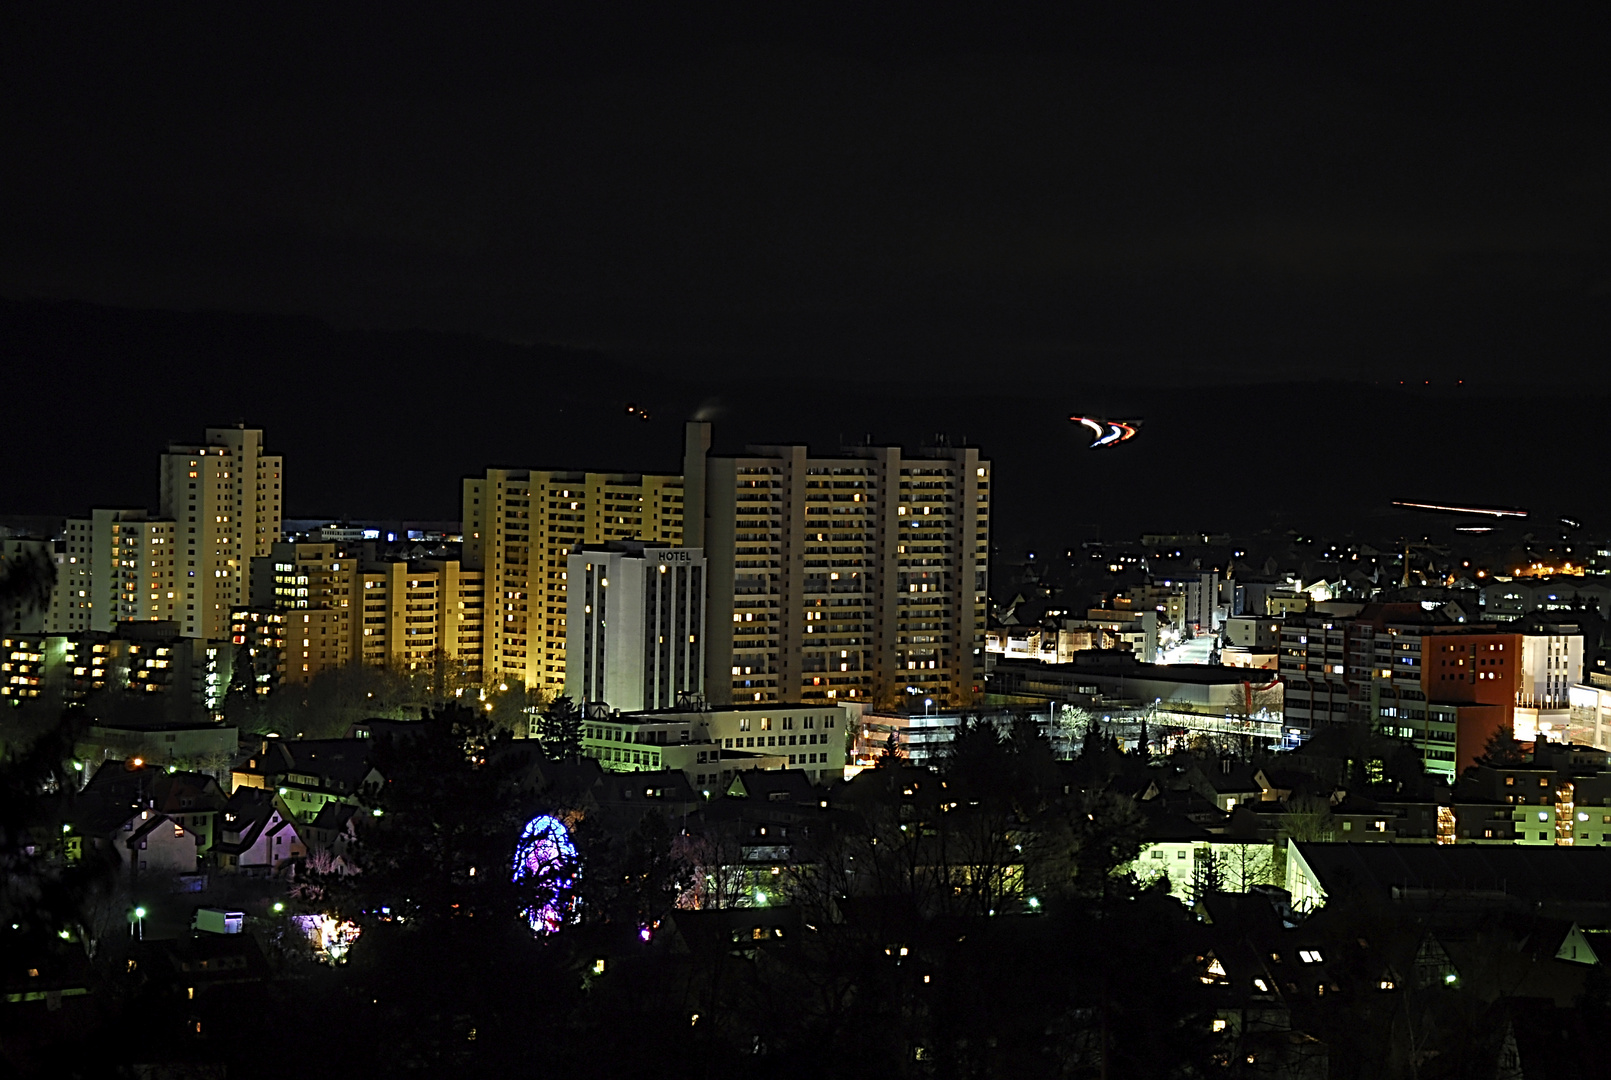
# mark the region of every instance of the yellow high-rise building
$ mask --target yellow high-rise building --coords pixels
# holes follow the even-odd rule
[[[362,624],[354,627],[363,662],[402,671],[437,670],[451,681],[480,683],[483,659],[484,577],[480,570],[466,570],[458,560],[425,559],[366,563],[362,575]]]
[[[487,682],[523,686],[557,694],[564,690],[566,670],[567,555],[579,545],[632,539],[681,545],[683,534],[683,485],[681,476],[493,469],[463,482],[463,562],[467,569],[485,571],[485,625],[482,644],[482,672]]]
[[[172,618],[179,622],[183,636],[218,639],[229,636],[231,611],[248,603],[250,558],[267,556],[281,535],[283,459],[262,452],[262,430],[242,427],[207,429],[201,445],[172,444],[161,460],[161,516],[175,521],[177,605]]]
[[[990,463],[973,447],[937,446],[909,455],[896,446],[853,447],[833,456],[817,456],[804,446],[751,446],[739,455],[712,455],[710,424],[690,423],[686,429],[685,466],[689,513],[684,545],[703,549],[709,567],[706,695],[713,704],[871,702],[882,707],[970,705],[983,690],[990,509]]]
[[[282,680],[305,685],[322,671],[357,662],[407,672],[439,669],[454,681],[480,682],[484,592],[481,572],[464,570],[456,559],[375,559],[372,549],[360,556],[351,545],[323,542],[278,542],[267,556],[253,561],[253,609],[236,609],[233,632],[237,644],[245,644],[252,612],[283,611],[284,638],[279,665]]]
[[[68,632],[89,630],[111,632],[119,621],[179,620],[183,611],[182,562],[176,522],[166,518],[154,518],[139,509],[95,509],[89,518],[68,518],[56,585],[59,629]]]

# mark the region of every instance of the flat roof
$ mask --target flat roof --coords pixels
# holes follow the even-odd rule
[[[812,709],[843,709],[842,704],[792,702],[788,703],[750,703],[742,705],[727,705],[696,707],[677,707],[628,713],[613,714],[607,718],[597,718],[602,721],[625,722],[632,720],[645,720],[663,716],[678,716],[720,713]]]
[[[1267,672],[1273,677],[1275,673],[1268,670],[1218,665],[1162,665],[1131,661],[1109,660],[1104,657],[1096,662],[1051,664],[1036,660],[1015,658],[999,660],[994,664],[994,671],[1008,671],[1018,674],[1029,675],[1039,672],[1048,676],[1075,679],[1081,677],[1174,682],[1207,685],[1218,685],[1256,681],[1262,684],[1267,679],[1250,679],[1249,673],[1257,674]],[[1129,657],[1131,653],[1121,653],[1117,655]]]
[[[1394,890],[1430,893],[1496,893],[1538,901],[1590,901],[1605,903],[1611,899],[1611,848],[1464,844],[1446,845],[1412,845],[1377,843],[1295,843],[1299,854],[1329,892],[1351,883],[1389,894]]]

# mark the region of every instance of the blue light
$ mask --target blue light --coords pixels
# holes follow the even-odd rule
[[[534,932],[553,933],[563,924],[573,902],[571,895],[578,864],[577,850],[564,823],[552,815],[539,815],[527,823],[517,845],[513,862],[513,882],[529,889],[534,901],[525,913]]]

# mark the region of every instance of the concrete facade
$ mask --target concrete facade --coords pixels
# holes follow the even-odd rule
[[[586,718],[583,735],[583,753],[598,760],[606,770],[622,772],[676,769],[684,772],[697,790],[716,791],[740,771],[751,769],[802,769],[818,784],[845,777],[847,712],[835,704],[795,702],[764,705],[690,708],[602,715]]]
[[[571,605],[565,693],[582,705],[604,705],[626,712],[675,707],[680,700],[703,696],[706,634],[706,559],[699,549],[662,547],[619,541],[604,545],[584,545],[568,557],[567,579],[576,603]]]
[[[712,703],[866,700],[890,704],[908,695],[965,705],[983,691],[990,506],[990,465],[974,448],[940,447],[907,457],[899,447],[855,447],[833,457],[814,457],[805,446],[750,447],[743,455],[711,455],[711,425],[691,422],[686,431],[684,471],[688,502],[686,544],[704,549],[709,563],[710,636],[706,685]]]

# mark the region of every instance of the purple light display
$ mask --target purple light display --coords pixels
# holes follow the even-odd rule
[[[559,929],[572,905],[571,893],[578,863],[577,850],[564,823],[551,815],[539,815],[528,822],[517,845],[513,862],[513,881],[531,890],[534,902],[526,911],[531,928],[536,932],[551,933]]]

